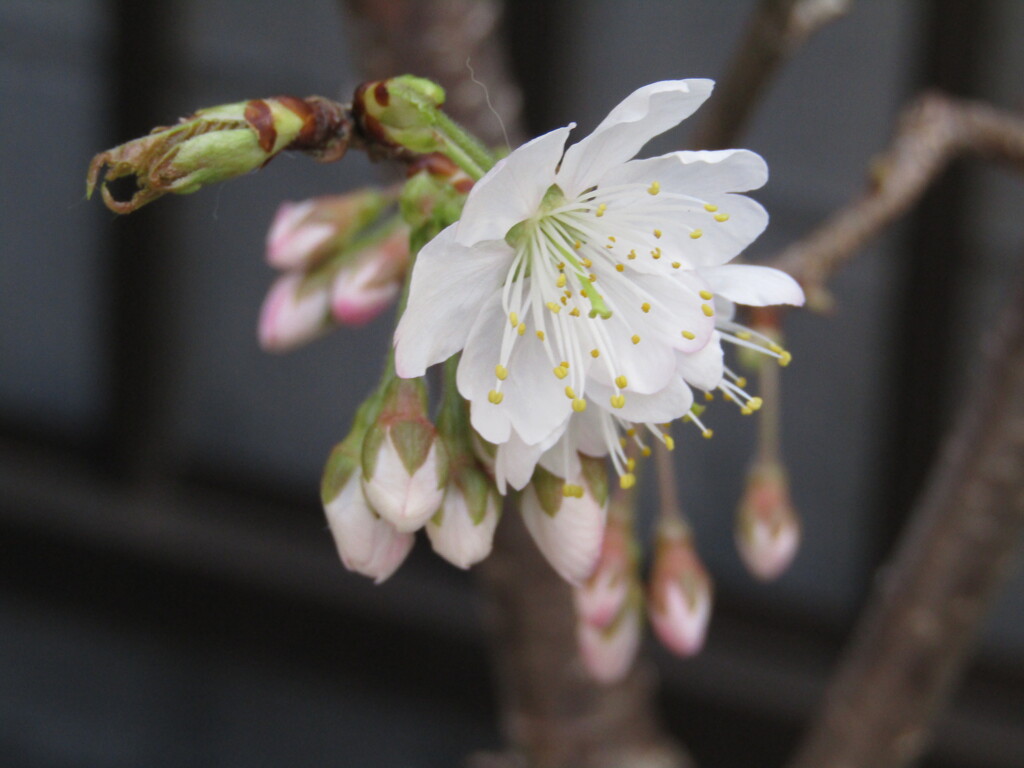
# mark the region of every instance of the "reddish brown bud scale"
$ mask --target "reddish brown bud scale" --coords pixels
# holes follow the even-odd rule
[[[247,103],[244,112],[245,119],[256,132],[258,143],[261,149],[268,153],[272,151],[277,139],[277,131],[275,127],[272,111],[264,100],[252,100]]]
[[[390,95],[385,81],[379,81],[374,88],[374,96],[378,104],[383,107],[388,106],[390,99]]]

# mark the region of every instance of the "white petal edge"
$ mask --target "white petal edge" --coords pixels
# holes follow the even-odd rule
[[[711,288],[712,292],[736,303],[754,306],[785,304],[800,306],[804,304],[804,294],[798,282],[785,272],[769,267],[739,264],[732,264],[700,269],[699,273],[707,282]]]

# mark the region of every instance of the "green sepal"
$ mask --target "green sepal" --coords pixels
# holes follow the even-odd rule
[[[356,413],[351,430],[344,440],[335,445],[326,463],[321,481],[321,500],[325,506],[335,499],[361,462],[361,455],[369,423],[375,418],[380,405],[379,395],[375,392],[362,403]]]
[[[566,481],[539,466],[535,470],[531,483],[543,511],[551,517],[555,517],[560,509],[564,498],[563,489]]]
[[[603,508],[608,502],[609,491],[606,465],[604,460],[579,454],[582,467],[582,476],[591,494]]]

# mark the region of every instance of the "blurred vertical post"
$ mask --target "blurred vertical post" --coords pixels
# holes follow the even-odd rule
[[[575,615],[571,591],[540,554],[514,509],[510,509],[498,529],[493,554],[478,567],[491,643],[503,730],[511,751],[504,755],[475,755],[472,765],[484,768],[522,765],[564,768],[624,768],[628,766],[687,767],[691,763],[682,750],[662,732],[654,701],[655,675],[652,666],[639,664],[624,681],[607,687],[592,681],[585,670],[577,648]],[[342,4],[351,15],[355,61],[370,80],[407,72],[435,79],[447,89],[446,111],[486,143],[500,147],[507,139],[513,147],[522,142],[521,96],[509,73],[497,26],[503,6],[496,0],[348,0]],[[556,12],[526,3],[521,10],[535,16]],[[530,56],[543,57],[546,52],[532,48]]]

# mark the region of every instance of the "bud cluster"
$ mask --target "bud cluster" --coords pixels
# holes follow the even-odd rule
[[[284,272],[273,284],[264,302],[259,323],[259,338],[264,350],[284,351],[297,347],[338,325],[360,325],[368,322],[389,306],[399,294],[409,261],[409,230],[391,210],[397,196],[372,189],[363,189],[343,195],[323,197],[281,205],[268,233],[266,257],[269,265]]]

